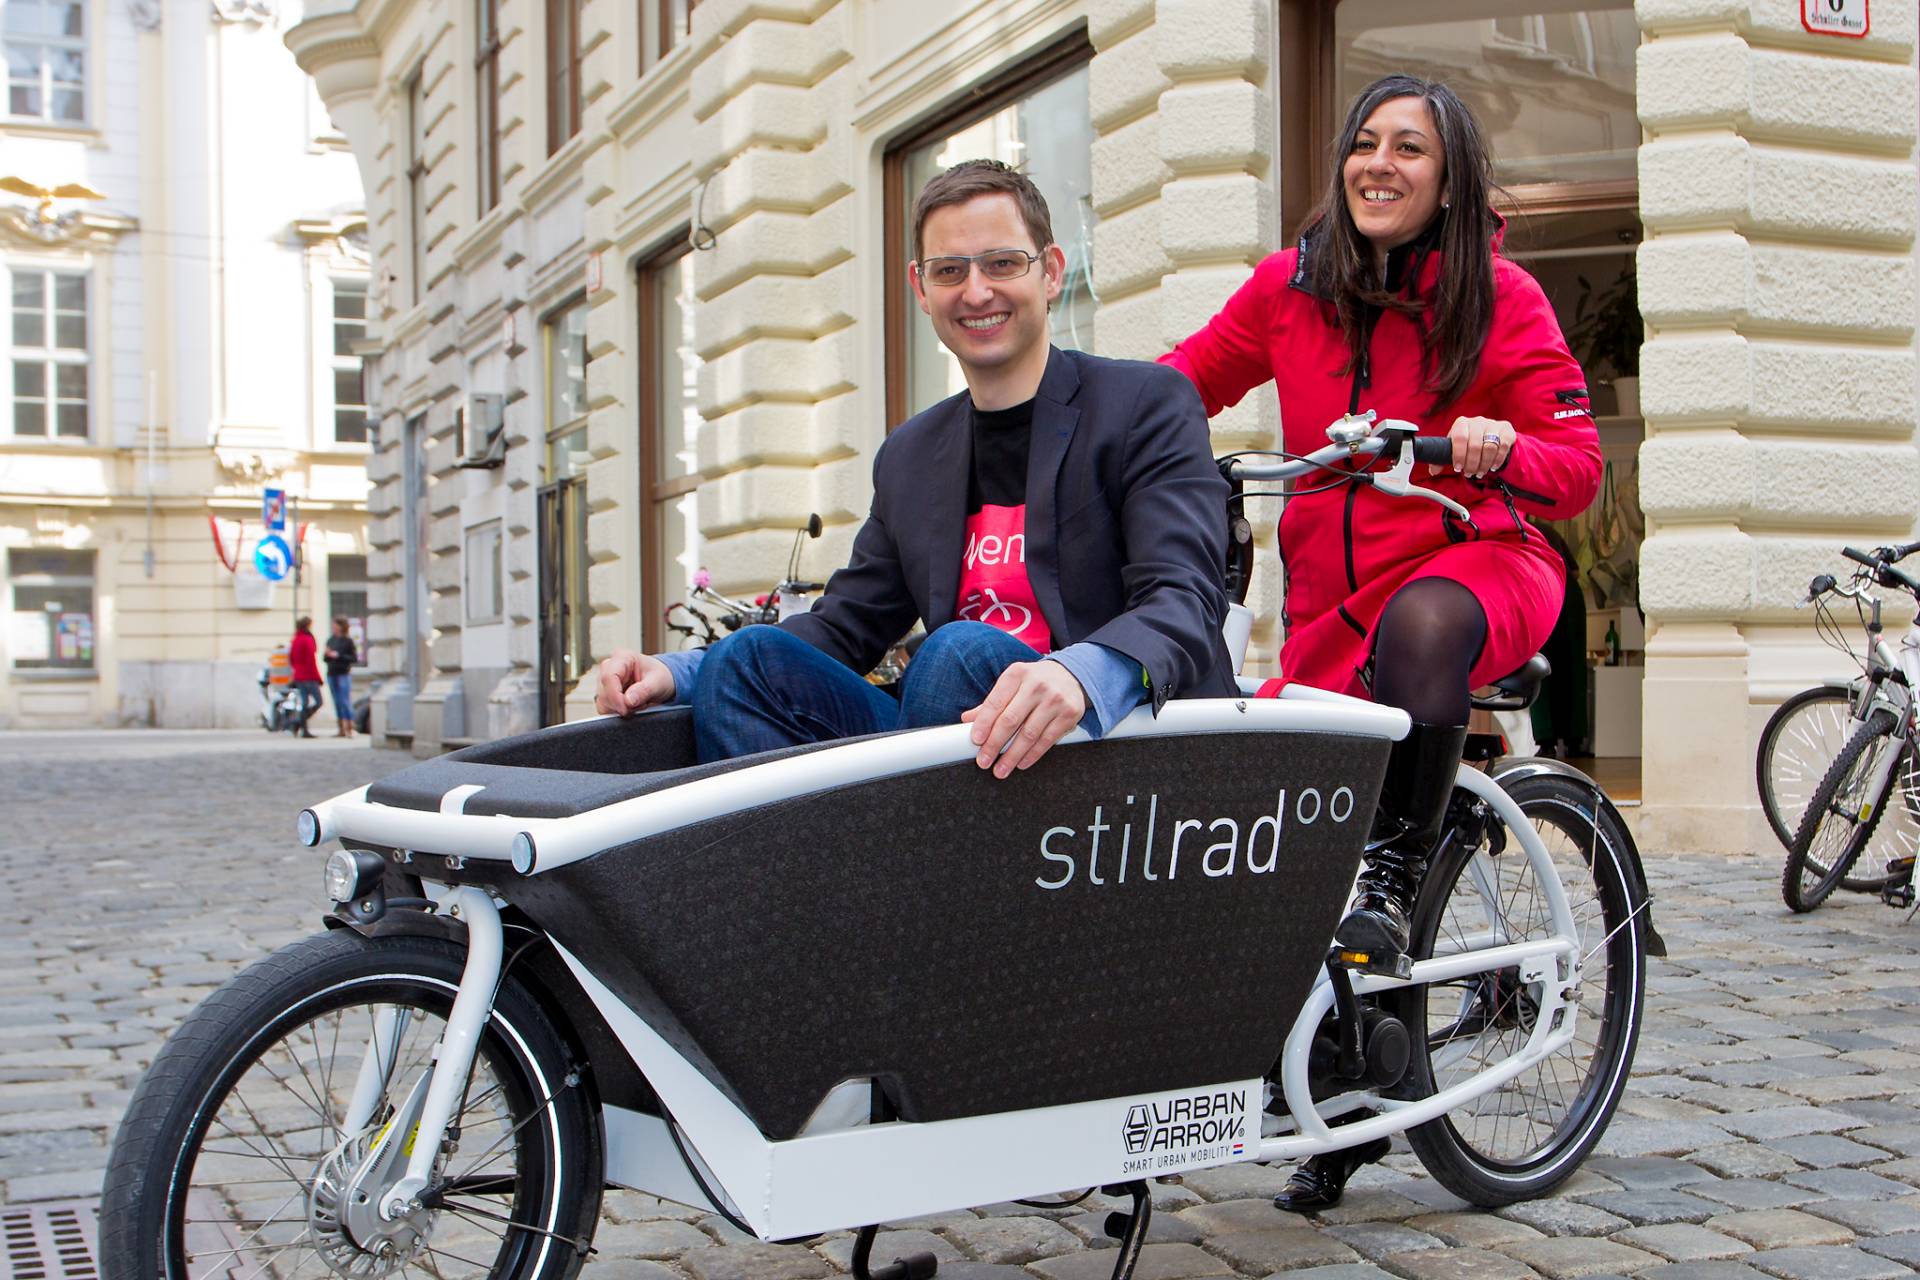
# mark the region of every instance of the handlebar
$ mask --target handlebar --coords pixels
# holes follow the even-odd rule
[[[1902,588],[1920,599],[1920,581],[1897,567],[1894,562],[1920,547],[1920,543],[1879,548],[1871,553],[1849,546],[1841,548],[1843,557],[1865,566],[1881,585]]]
[[[1333,443],[1304,456],[1288,456],[1282,461],[1255,461],[1235,456],[1228,465],[1228,478],[1249,481],[1290,480],[1322,469],[1357,479],[1391,495],[1421,498],[1438,504],[1456,519],[1471,525],[1471,515],[1464,506],[1446,494],[1412,483],[1412,468],[1417,462],[1443,466],[1452,460],[1452,442],[1446,437],[1419,435],[1416,424],[1397,420],[1376,421],[1373,411],[1341,418],[1326,430]],[[1398,460],[1387,470],[1349,470],[1334,464],[1375,459],[1384,454]]]

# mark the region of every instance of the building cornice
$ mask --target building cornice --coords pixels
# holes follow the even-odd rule
[[[310,17],[296,24],[285,33],[285,41],[303,72],[316,78],[321,70],[340,63],[364,59],[377,63],[380,55],[380,41],[362,23],[356,8]]]
[[[39,251],[66,248],[110,248],[122,235],[139,230],[137,219],[119,215],[72,211],[53,218],[42,218],[36,209],[26,206],[0,206],[0,249]]]

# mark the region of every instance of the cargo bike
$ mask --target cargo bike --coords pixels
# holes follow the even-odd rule
[[[185,1020],[140,1082],[114,1144],[101,1219],[108,1280],[305,1276],[567,1278],[589,1254],[605,1187],[632,1188],[715,1215],[768,1242],[855,1228],[852,1274],[901,1280],[935,1274],[931,1256],[874,1261],[874,1223],[1097,1187],[1130,1205],[1109,1217],[1116,1280],[1132,1275],[1150,1220],[1152,1180],[1236,1162],[1293,1160],[1403,1132],[1434,1177],[1472,1203],[1492,1206],[1542,1194],[1572,1174],[1604,1132],[1628,1078],[1642,1016],[1646,954],[1659,948],[1638,853],[1616,809],[1592,781],[1551,760],[1464,763],[1415,913],[1409,957],[1361,960],[1329,950],[1366,843],[1391,743],[1408,732],[1403,712],[1296,687],[1283,697],[1178,701],[1132,715],[1099,743],[1071,734],[1040,767],[1000,782],[978,768],[966,726],[904,731],[698,765],[685,708],[557,727],[432,759],[300,813],[298,838],[327,857],[328,928],[247,968]],[[1307,458],[1222,460],[1234,485],[1230,585],[1243,597],[1251,564],[1247,484],[1356,461],[1383,490],[1448,503],[1408,478],[1435,443],[1369,417],[1335,424],[1332,444]],[[1544,669],[1537,661],[1490,692],[1487,706],[1525,703]]]

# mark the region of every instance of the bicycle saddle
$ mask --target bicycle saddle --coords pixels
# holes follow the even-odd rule
[[[1543,655],[1536,653],[1517,670],[1491,683],[1487,688],[1498,692],[1490,693],[1476,693],[1471,700],[1473,708],[1489,711],[1520,710],[1529,707],[1537,698],[1543,681],[1551,672],[1551,665]]]

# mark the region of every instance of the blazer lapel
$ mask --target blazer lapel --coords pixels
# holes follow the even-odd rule
[[[937,442],[929,457],[929,473],[924,478],[922,510],[927,534],[927,601],[922,613],[928,633],[954,618],[966,532],[966,507],[972,462],[971,398],[964,394],[954,398],[939,427]]]
[[[1079,373],[1073,359],[1054,348],[1035,401],[1029,448],[1025,522],[1027,574],[1056,649],[1076,641],[1069,627],[1060,588],[1056,490],[1059,473],[1081,414],[1071,402],[1079,389]]]

